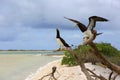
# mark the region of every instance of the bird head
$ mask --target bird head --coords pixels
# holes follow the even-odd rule
[[[96,35],[97,33],[97,31],[96,30],[92,30],[92,34]]]

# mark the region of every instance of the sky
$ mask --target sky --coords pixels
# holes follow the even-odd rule
[[[94,16],[94,15],[103,17],[108,19],[110,21],[106,22],[97,22],[95,29],[99,32],[100,32],[104,33],[102,35],[98,36],[94,42],[105,42],[110,43],[115,47],[120,50],[120,4],[120,0],[0,0],[0,50],[16,49],[21,50],[21,49],[28,50],[53,50],[59,48],[59,46],[56,40],[56,28],[60,29],[61,37],[70,45],[74,44],[73,45],[77,46],[81,44],[82,44],[82,39],[85,35],[80,31],[78,27],[75,27],[75,24],[63,18],[65,17],[72,18],[78,20],[87,26],[88,24],[88,19],[90,16]]]

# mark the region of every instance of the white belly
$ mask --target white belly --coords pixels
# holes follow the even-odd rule
[[[57,41],[59,45],[64,46],[60,39],[58,38],[57,37]]]
[[[89,30],[85,31],[84,34],[88,37],[93,36],[92,32]]]

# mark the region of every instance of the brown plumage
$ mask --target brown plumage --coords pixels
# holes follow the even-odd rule
[[[97,21],[102,22],[109,21],[107,19],[97,16],[93,16],[89,17],[89,22],[88,26],[86,26],[80,22],[76,20],[65,17],[64,18],[69,20],[75,23],[76,23],[77,27],[78,26],[82,33],[83,33],[87,36],[85,38],[84,36],[83,44],[84,44],[88,43],[92,41],[97,37],[95,36],[99,35],[103,33],[97,33],[96,29],[95,31],[94,29]]]

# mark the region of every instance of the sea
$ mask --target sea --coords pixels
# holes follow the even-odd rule
[[[25,80],[30,74],[34,73],[41,67],[55,60],[60,59],[60,57],[56,57],[50,56],[50,54],[63,54],[63,52],[46,51],[45,51],[0,51],[0,80]],[[49,56],[46,55],[48,55],[49,53]]]

